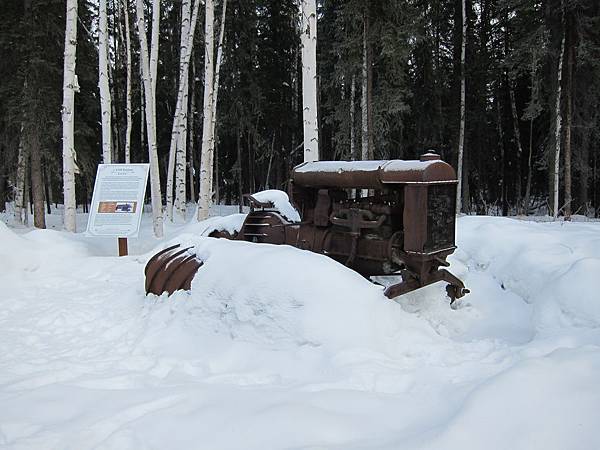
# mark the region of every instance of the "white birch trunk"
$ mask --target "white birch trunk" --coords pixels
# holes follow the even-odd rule
[[[140,147],[142,150],[145,146],[145,137],[144,137],[146,133],[145,128],[146,115],[145,108],[145,103],[143,83],[140,86]],[[141,65],[140,63],[139,72],[139,76],[142,81],[144,77]]]
[[[361,108],[362,129],[361,136],[361,160],[367,160],[369,153],[369,137],[368,114],[368,49],[366,25],[363,32],[363,53],[362,76]]]
[[[158,62],[159,44],[160,18],[160,0],[152,0],[152,25],[150,49],[150,75],[153,98],[156,97],[157,73]]]
[[[355,133],[355,107],[356,87],[355,76],[353,73],[351,80],[350,105],[350,159],[355,160],[357,155],[356,156]]]
[[[369,160],[369,128],[368,111],[369,107],[368,102],[368,35],[368,29],[365,14],[363,32],[363,53],[362,76],[361,99],[361,156],[360,160]],[[368,197],[368,189],[361,189],[361,197]]]
[[[101,116],[102,132],[102,146],[103,162],[107,164],[112,162],[112,140],[111,125],[111,96],[109,83],[108,60],[108,33],[107,10],[107,0],[100,0],[99,5],[99,26],[98,30],[99,58],[98,68],[99,80],[98,84],[100,93]]]
[[[181,122],[181,118],[183,107],[184,90],[187,84],[184,77],[185,65],[188,49],[190,22],[190,0],[182,0],[181,7],[181,22],[180,45],[180,64],[178,92],[173,120],[171,139],[167,172],[166,193],[166,215],[169,221],[173,221],[173,185],[176,156],[180,142]]]
[[[27,175],[29,163],[25,160],[25,170],[24,189],[23,212],[23,222],[22,222],[24,226],[28,226],[29,224],[30,205],[29,192],[29,178]]]
[[[205,62],[204,95],[203,109],[204,111],[202,144],[200,170],[200,179],[198,209],[198,220],[205,220],[209,215],[210,206],[212,202],[212,188],[211,184],[212,176],[212,165],[211,144],[212,114],[214,79],[214,0],[206,0],[205,5],[206,10],[205,17]]]
[[[188,131],[189,129],[187,159],[189,187],[189,197],[191,201],[196,201],[195,186],[195,169],[194,165],[195,145],[195,126],[196,104],[196,97],[195,93],[196,89],[196,71],[194,59],[191,59],[191,76],[192,82],[191,86],[190,113],[188,116]]]
[[[185,221],[186,217],[186,170],[187,148],[187,134],[188,112],[188,99],[189,81],[187,77],[184,81],[184,95],[179,122],[180,128],[178,135],[178,141],[176,153],[175,172],[175,209],[177,217],[179,221]]]
[[[466,44],[467,29],[466,10],[466,1],[462,0],[462,25],[461,62],[461,86],[460,109],[460,122],[459,137],[458,152],[457,175],[458,180],[456,198],[456,214],[460,214],[462,207],[462,189],[463,167],[464,142],[465,134],[465,66]]]
[[[316,0],[301,0],[301,28],[302,67],[303,122],[304,138],[304,161],[319,161],[318,132],[317,91],[317,71],[316,63],[317,29]]]
[[[209,173],[209,185],[212,192],[214,184],[213,180],[215,149],[215,135],[217,112],[218,95],[219,89],[220,70],[222,59],[225,24],[227,0],[223,0],[222,9],[221,25],[217,50],[217,54],[213,84],[213,93],[211,109],[211,122],[209,144],[209,157],[210,159],[209,164],[210,168]],[[218,199],[218,179],[217,181],[217,201]]]
[[[24,224],[24,219],[23,214],[24,210],[25,190],[25,186],[26,160],[24,147],[22,141],[22,136],[24,127],[22,123],[21,128],[21,135],[18,147],[18,157],[15,187],[14,204],[14,218],[16,223]]]
[[[148,43],[147,43],[143,0],[136,0],[137,24],[140,43],[140,64],[143,76],[146,117],[146,125],[148,145],[150,168],[151,197],[153,221],[153,228],[155,236],[159,238],[163,236],[163,218],[161,194],[159,170],[157,151],[156,130],[155,100],[152,89],[152,81],[148,53]]]
[[[130,153],[131,143],[132,119],[132,71],[131,48],[130,26],[129,21],[129,5],[127,0],[123,0],[123,5],[125,16],[125,21],[126,55],[126,123],[125,146],[125,163],[129,164],[131,161]]]
[[[563,24],[563,34],[561,42],[561,47],[558,66],[556,102],[555,112],[556,116],[555,139],[554,171],[553,194],[553,216],[556,220],[558,216],[559,208],[559,186],[560,164],[561,134],[562,117],[561,112],[561,99],[562,81],[563,61],[564,55],[566,34],[564,20],[564,2],[562,2],[563,16],[562,20]]]
[[[62,113],[63,135],[63,147],[62,151],[63,163],[64,220],[64,227],[67,231],[76,232],[76,226],[75,165],[74,132],[74,103],[75,93],[78,88],[75,71],[76,65],[77,23],[77,0],[67,0],[66,7],[65,45],[64,56],[63,97]]]
[[[189,64],[192,53],[200,1],[196,0],[192,8],[193,10],[190,15],[190,0],[183,0],[182,5],[182,20],[180,50],[180,66],[178,96],[174,115],[168,166],[167,185],[167,212],[169,219],[173,220],[173,178],[175,174],[176,203],[178,214],[181,219],[185,220],[185,185],[186,181],[185,174],[185,164],[187,144],[187,124],[189,77]],[[184,164],[181,170],[180,164]]]

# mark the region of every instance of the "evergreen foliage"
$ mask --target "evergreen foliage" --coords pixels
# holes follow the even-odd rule
[[[504,214],[551,212],[555,147],[557,71],[563,32],[566,43],[563,66],[561,111],[564,129],[570,108],[571,143],[562,142],[561,159],[568,151],[572,162],[572,203],[564,204],[564,166],[561,160],[560,211],[599,216],[600,208],[600,3],[596,0],[467,0],[466,79],[466,120],[464,174],[465,212]],[[355,159],[360,155],[362,67],[365,40],[370,52],[372,137],[375,159],[399,158],[412,159],[431,148],[456,167],[460,100],[461,0],[318,0],[318,63],[320,142],[320,159]],[[228,3],[216,133],[215,188],[218,202],[238,203],[240,192],[286,187],[290,169],[302,160],[302,113],[299,8],[296,0],[232,0]],[[35,160],[41,160],[46,201],[61,203],[61,100],[65,11],[62,0],[12,0],[5,2],[0,17],[0,207],[14,198],[19,148],[28,156],[28,178],[36,178]],[[101,157],[101,139],[97,65],[97,2],[80,0],[77,70],[80,91],[76,98],[75,131],[77,162],[77,197],[79,205],[89,203],[96,169]],[[110,82],[113,101],[113,153],[117,162],[124,162],[126,69],[123,7],[129,7],[132,34],[133,96],[132,162],[147,162],[146,140],[142,131],[139,44],[133,24],[133,5],[126,0],[109,0]],[[179,1],[162,0],[157,95],[157,132],[161,179],[164,184],[177,90],[181,10]],[[203,66],[203,34],[197,31],[190,71],[190,125],[189,162],[198,174],[202,120]],[[364,36],[364,19],[369,17],[368,35]],[[214,17],[220,18],[220,0]],[[197,30],[203,29],[201,13]],[[29,158],[34,151],[42,158]]]

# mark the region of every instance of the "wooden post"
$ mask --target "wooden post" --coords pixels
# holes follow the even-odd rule
[[[118,238],[119,257],[120,256],[127,256],[128,254],[128,243],[127,238]]]

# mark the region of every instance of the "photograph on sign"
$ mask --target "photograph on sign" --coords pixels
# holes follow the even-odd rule
[[[91,236],[135,237],[138,233],[142,215],[144,197],[147,183],[149,164],[103,164],[98,167],[86,233]]]
[[[137,202],[105,202],[101,201],[98,206],[98,210],[97,212],[102,214],[109,213],[136,213],[136,208]]]

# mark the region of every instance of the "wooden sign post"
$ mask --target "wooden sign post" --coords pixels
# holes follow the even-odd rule
[[[119,256],[127,256],[128,254],[128,243],[127,238],[120,238],[122,237],[118,238],[118,248]]]

